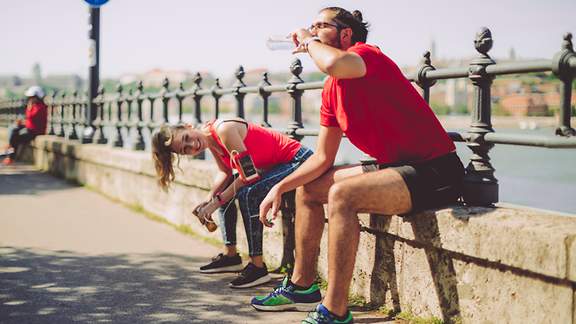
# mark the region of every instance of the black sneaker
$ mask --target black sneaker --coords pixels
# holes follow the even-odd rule
[[[237,272],[242,270],[242,261],[239,253],[232,257],[224,255],[221,252],[219,255],[213,258],[211,263],[200,267],[200,272],[205,273],[212,273],[233,272]]]
[[[230,288],[247,288],[252,287],[269,282],[271,278],[268,273],[265,263],[263,268],[260,268],[249,262],[246,266],[238,276],[237,278],[230,283]]]

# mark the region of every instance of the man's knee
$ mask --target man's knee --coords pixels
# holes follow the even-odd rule
[[[345,208],[351,210],[355,210],[357,202],[355,201],[353,193],[353,189],[345,183],[335,183],[330,189],[328,195],[328,201],[329,205],[338,208]]]
[[[314,182],[313,182],[306,184],[296,189],[296,201],[306,204],[322,203],[322,198],[318,193],[316,189],[315,191],[316,186]]]

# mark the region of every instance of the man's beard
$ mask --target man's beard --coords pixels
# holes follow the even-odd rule
[[[326,44],[336,48],[341,49],[342,49],[342,45],[341,42],[340,37],[336,37],[334,40],[330,40],[330,41]]]

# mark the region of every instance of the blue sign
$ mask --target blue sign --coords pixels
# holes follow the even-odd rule
[[[94,7],[99,7],[103,5],[109,1],[107,0],[84,0],[85,2]]]

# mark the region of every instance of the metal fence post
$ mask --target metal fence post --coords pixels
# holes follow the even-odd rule
[[[97,116],[99,116],[95,124],[96,129],[96,133],[94,137],[94,142],[98,144],[106,144],[108,141],[104,133],[105,118],[104,120],[105,89],[100,85],[98,89],[97,96],[95,100],[95,107],[97,111]]]
[[[266,86],[270,86],[271,84],[268,79],[268,73],[264,72],[262,76],[262,79],[258,86],[259,88],[259,93],[262,98],[263,102],[263,106],[262,119],[261,126],[267,127],[271,127],[271,125],[268,120],[269,108],[269,101],[270,93],[264,90],[265,85]]]
[[[481,54],[471,62],[469,69],[469,77],[474,87],[475,93],[475,99],[471,125],[468,131],[470,138],[467,142],[467,146],[472,150],[473,154],[466,169],[467,171],[464,181],[463,196],[466,203],[472,205],[490,206],[498,201],[498,182],[494,175],[495,170],[490,162],[490,158],[488,153],[495,144],[489,144],[484,141],[484,136],[488,133],[494,132],[491,122],[491,92],[490,88],[494,77],[486,73],[486,67],[496,63],[487,53],[492,48],[493,42],[492,36],[490,30],[484,27],[477,34],[474,42],[476,50]]]
[[[68,139],[71,140],[77,140],[78,138],[76,127],[78,122],[77,121],[77,109],[79,100],[78,91],[74,91],[70,102],[71,110],[71,114],[70,125],[71,131],[69,135],[68,133]]]
[[[431,65],[430,52],[426,51],[424,53],[418,68],[417,81],[418,86],[423,90],[423,97],[426,102],[429,103],[430,97],[430,89],[436,82],[436,80],[430,80],[426,77],[426,73],[436,69]]]
[[[245,118],[244,107],[244,101],[245,93],[241,93],[240,90],[241,88],[246,86],[242,80],[245,74],[244,70],[242,66],[241,67],[240,65],[235,74],[237,80],[233,86],[234,88],[234,96],[236,97],[237,103],[237,116],[241,118]]]
[[[127,136],[130,137],[130,135],[132,128],[133,123],[132,118],[132,104],[134,100],[133,94],[134,92],[132,88],[130,88],[129,90],[128,88],[128,93],[125,97],[126,107],[126,118],[125,127]]]
[[[113,146],[116,147],[123,147],[122,128],[122,114],[123,88],[121,84],[120,83],[117,87],[116,109],[116,114],[117,118],[116,123],[116,137],[114,143],[113,141]]]
[[[133,145],[133,150],[145,150],[145,144],[142,132],[143,124],[143,108],[142,106],[144,98],[143,91],[143,85],[142,81],[138,81],[137,90],[135,94],[135,98],[137,106],[137,113],[136,132],[137,132],[135,141]]]
[[[169,91],[169,81],[167,77],[165,77],[162,84],[161,97],[163,105],[163,109],[162,111],[163,117],[163,121],[164,125],[169,123],[168,108],[168,104],[170,99],[168,95]]]
[[[184,89],[183,82],[179,82],[179,84],[178,88],[175,92],[175,98],[177,99],[178,107],[178,124],[182,124],[183,120],[183,105],[184,93]]]
[[[49,135],[56,135],[54,127],[55,121],[55,115],[54,117],[55,111],[55,107],[56,105],[55,100],[57,93],[57,91],[53,91],[52,95],[49,97],[51,98],[50,105],[50,128],[48,134]]]
[[[302,119],[302,110],[301,101],[303,90],[297,89],[297,85],[304,82],[300,77],[301,72],[302,74],[303,68],[300,59],[295,59],[290,66],[290,70],[292,74],[291,80],[288,80],[288,84],[286,88],[288,93],[292,99],[292,107],[293,119],[287,128],[291,131],[290,136],[298,141],[302,139],[302,136],[296,135],[296,129],[303,128]]]
[[[154,108],[154,104],[157,97],[155,95],[149,94],[151,95],[147,95],[147,99],[148,99],[150,104],[149,115],[149,120],[147,124],[148,129],[151,135],[153,132],[155,127]]]
[[[199,94],[199,92],[202,88],[201,87],[202,78],[200,74],[201,73],[196,73],[196,74],[193,80],[194,84],[193,95],[194,104],[194,108],[195,124],[198,125],[202,123],[201,112],[201,103],[202,95]]]
[[[280,267],[286,269],[291,273],[294,264],[295,236],[295,190],[283,194],[281,207],[282,215],[283,247],[283,252]],[[301,98],[304,91],[297,89],[297,85],[304,82],[300,77],[303,69],[300,59],[295,59],[290,66],[292,76],[286,87],[287,92],[292,98],[292,104],[293,120],[288,127],[290,131],[290,137],[300,141],[303,137],[296,135],[296,130],[303,127],[302,120]]]
[[[552,68],[553,73],[562,81],[562,84],[560,92],[561,98],[561,104],[559,125],[555,133],[562,136],[576,136],[576,131],[571,126],[571,111],[572,107],[571,102],[573,75],[570,70],[569,64],[570,60],[576,60],[576,55],[573,50],[572,37],[571,33],[564,34],[564,39],[562,44],[561,51],[556,54],[553,59]]]
[[[215,83],[211,89],[212,97],[214,98],[215,102],[215,106],[214,119],[217,119],[219,116],[219,100],[221,96],[217,91],[221,89],[222,88],[220,84],[219,78],[215,78]]]
[[[60,126],[59,130],[58,137],[65,137],[65,132],[64,128],[65,122],[65,103],[66,93],[62,92],[59,103],[60,111],[59,126]]]

